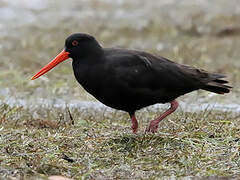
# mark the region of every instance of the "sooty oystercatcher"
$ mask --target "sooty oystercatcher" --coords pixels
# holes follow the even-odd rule
[[[135,111],[147,106],[159,103],[171,103],[170,108],[157,118],[151,121],[147,129],[148,132],[156,132],[160,121],[177,109],[178,105],[176,98],[180,96],[195,90],[201,89],[220,94],[229,93],[230,86],[224,85],[229,82],[223,79],[225,75],[214,73],[209,73],[205,71],[184,65],[179,64],[162,57],[153,55],[145,52],[133,50],[112,48],[105,48],[101,47],[94,37],[87,34],[79,33],[70,35],[66,40],[64,50],[59,54],[48,64],[40,70],[37,74],[32,77],[32,80],[37,78],[44,74],[61,62],[69,58],[73,59],[72,64],[75,77],[85,90],[101,102],[110,107],[128,112],[132,122],[132,127],[133,133],[137,133],[138,123],[135,116]]]

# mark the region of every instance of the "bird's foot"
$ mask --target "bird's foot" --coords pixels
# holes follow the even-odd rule
[[[137,133],[138,125],[137,119],[136,118],[134,114],[131,116],[132,126],[132,131],[135,135]]]
[[[132,127],[132,131],[135,135],[137,133],[137,129],[139,128],[136,127]]]
[[[158,123],[156,123],[153,121],[152,121],[146,130],[146,132],[156,133],[158,128]]]

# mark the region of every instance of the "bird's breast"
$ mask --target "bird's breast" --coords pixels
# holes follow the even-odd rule
[[[96,97],[98,97],[100,92],[101,92],[101,84],[103,83],[104,79],[104,77],[102,77],[102,73],[100,73],[104,70],[101,67],[84,65],[85,64],[79,65],[74,65],[73,63],[73,67],[74,75],[79,84],[89,93]]]

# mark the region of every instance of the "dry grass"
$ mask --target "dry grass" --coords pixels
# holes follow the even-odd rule
[[[126,115],[120,112],[116,113],[91,112],[93,113],[79,112],[75,111],[73,114],[74,126],[68,118],[62,119],[61,110],[54,114],[49,113],[49,115],[56,118],[42,120],[33,118],[27,109],[11,108],[6,105],[1,107],[0,143],[1,151],[0,159],[1,165],[0,175],[3,177],[14,177],[26,179],[32,177],[42,177],[58,174],[77,179],[82,178],[93,179],[98,178],[111,179],[109,178],[125,179],[126,177],[140,179],[147,179],[153,177],[174,176],[178,177],[193,176],[226,176],[230,177],[239,174],[240,157],[239,150],[240,135],[239,117],[230,113],[207,110],[197,113],[184,113],[179,111],[161,123],[158,134],[144,134],[144,127],[149,123],[145,120],[154,114],[149,111],[140,117],[141,127],[140,131],[137,135],[131,134],[130,121]]]

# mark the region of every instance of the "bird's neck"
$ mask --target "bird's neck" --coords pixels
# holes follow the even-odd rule
[[[74,73],[75,76],[79,83],[80,83],[86,80],[86,79],[91,78],[88,76],[92,76],[91,73],[95,67],[100,66],[102,65],[100,64],[104,64],[104,52],[102,49],[102,48],[97,51],[95,51],[91,54],[87,55],[89,56],[84,56],[73,58],[72,65]]]
[[[100,55],[95,54],[94,56],[88,57],[85,59],[74,59],[72,63],[74,74],[74,75],[76,79],[82,86],[85,90],[93,95],[95,95],[98,93],[95,91],[98,91],[99,79],[101,76],[101,74],[99,74],[101,71],[101,67],[104,67],[104,60],[103,55],[99,54]]]

